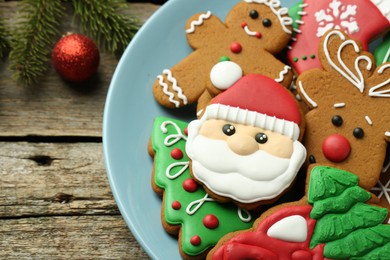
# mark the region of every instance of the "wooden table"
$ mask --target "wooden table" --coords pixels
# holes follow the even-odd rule
[[[98,258],[121,259],[144,259],[148,257],[132,235],[119,212],[110,189],[103,160],[102,143],[102,118],[105,100],[110,81],[118,61],[112,54],[102,52],[97,78],[86,86],[76,86],[62,81],[56,72],[51,68],[46,76],[35,86],[22,86],[13,81],[7,68],[8,62],[0,63],[0,242],[0,259],[42,258],[49,259],[94,259]],[[145,21],[160,6],[143,4],[127,4],[128,8],[123,10],[124,13],[138,17],[141,21]],[[11,28],[15,22],[15,14],[20,8],[20,1],[0,2],[0,10],[6,17]],[[78,26],[72,23],[71,7],[67,6],[67,15],[62,29],[64,33],[69,31],[78,32]]]

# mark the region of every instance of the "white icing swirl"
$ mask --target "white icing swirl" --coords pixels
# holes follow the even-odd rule
[[[203,24],[203,23],[205,19],[209,19],[211,17],[211,13],[212,12],[208,11],[205,13],[200,15],[197,20],[192,21],[190,25],[190,28],[186,29],[185,33],[186,32],[188,34],[195,32],[195,27]]]

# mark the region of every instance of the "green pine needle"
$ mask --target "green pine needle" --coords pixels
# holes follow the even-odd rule
[[[13,34],[12,49],[10,53],[10,68],[13,73],[13,78],[18,81],[27,85],[36,82],[38,78],[44,74],[48,68],[51,51],[56,37],[59,33],[58,29],[64,12],[62,1],[44,0],[22,0],[23,5],[21,9],[21,17]]]
[[[80,21],[80,26],[83,31],[93,37],[96,41],[98,45],[103,47],[112,53],[121,54],[139,28],[139,22],[133,18],[129,18],[123,15],[117,13],[122,1],[114,0],[105,1],[97,0],[72,0],[75,15]]]
[[[10,43],[8,39],[10,35],[9,31],[6,28],[3,19],[0,19],[0,60],[4,60],[7,56],[11,48]]]

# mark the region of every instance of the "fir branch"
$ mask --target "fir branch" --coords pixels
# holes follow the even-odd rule
[[[55,36],[59,35],[59,27],[64,11],[61,1],[45,0],[22,0],[23,5],[21,11],[21,16],[14,33],[14,38],[12,42],[13,48],[10,54],[10,68],[13,73],[13,78],[20,82],[28,85],[37,81],[37,78],[43,75],[48,68],[51,51],[54,44]]]
[[[80,26],[83,31],[93,37],[99,46],[103,47],[112,53],[121,54],[139,28],[139,22],[135,19],[126,17],[118,13],[119,5],[122,1],[114,0],[105,1],[97,0],[72,0],[75,15],[80,21]]]
[[[8,38],[10,37],[10,33],[6,28],[3,19],[0,19],[0,60],[4,60],[7,56],[10,50],[11,50],[11,46],[9,41]]]

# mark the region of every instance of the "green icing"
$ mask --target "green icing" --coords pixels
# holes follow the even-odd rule
[[[324,215],[330,213],[342,213],[347,211],[357,202],[365,202],[371,198],[371,194],[363,189],[357,186],[350,188],[346,190],[338,196],[324,199],[316,202],[313,206],[313,208],[309,216],[314,219],[318,219]]]
[[[374,54],[376,62],[378,66],[385,62],[390,62],[390,58],[389,55],[385,61],[385,59],[390,49],[390,33],[388,33],[383,39],[383,41],[375,50]]]
[[[186,254],[192,256],[198,255],[216,244],[222,236],[230,232],[247,229],[253,225],[253,221],[244,222],[240,219],[237,206],[231,203],[223,204],[204,200],[206,193],[201,186],[194,192],[188,192],[183,189],[183,181],[191,177],[188,166],[188,158],[185,153],[185,146],[186,142],[185,138],[184,130],[187,126],[187,123],[176,120],[158,116],[155,120],[152,133],[152,145],[155,152],[154,183],[160,188],[165,190],[164,195],[164,213],[165,221],[171,225],[181,225],[182,250]],[[209,214],[213,214],[218,218],[219,224],[217,228],[213,229],[206,228],[203,224],[203,218]],[[170,155],[171,151],[176,148],[180,149],[184,155],[182,159],[178,160],[173,159]],[[191,245],[190,240],[194,236],[199,236],[201,239],[201,244],[197,246]],[[179,201],[181,205],[180,209],[176,210],[172,208],[173,201]],[[186,212],[187,207],[193,211],[191,215]],[[165,126],[166,132],[162,131],[162,126]],[[176,178],[168,178],[168,176],[176,176]],[[170,143],[172,145],[165,145],[164,142]],[[246,217],[245,211],[241,214]],[[171,165],[171,170],[167,170]],[[196,211],[197,205],[199,207]]]
[[[289,7],[288,14],[293,20],[293,24],[292,25],[293,29],[298,29],[300,25],[297,22],[296,24],[296,20],[301,20],[301,16],[297,13],[303,10],[302,6],[303,2],[303,0],[300,1],[290,8]]]
[[[330,197],[334,197],[339,195],[344,192],[347,188],[359,185],[358,184],[358,177],[346,171],[330,167],[324,166],[317,166],[312,169],[310,177],[310,184],[308,192],[308,199],[309,203],[313,203],[319,200],[322,200]]]
[[[311,241],[310,247],[313,248],[317,245],[323,243],[336,240],[344,237],[358,229],[370,227],[375,226],[382,223],[386,218],[388,213],[387,209],[383,208],[375,207],[359,202],[354,205],[349,211],[344,214],[328,214],[324,216],[317,221]]]
[[[357,257],[352,257],[351,260],[374,260],[385,259],[389,259],[390,253],[390,243],[387,243],[387,244],[381,247],[375,249],[371,251],[365,255]]]
[[[373,227],[362,229],[357,230],[346,237],[339,240],[333,241],[325,244],[324,251],[324,257],[338,259],[349,259],[352,257],[358,257],[363,256],[376,249],[382,247],[388,247],[388,243],[390,242],[390,225],[381,224]]]

